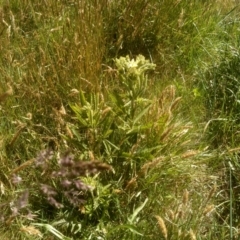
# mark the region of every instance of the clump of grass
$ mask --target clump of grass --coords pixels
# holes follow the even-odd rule
[[[211,144],[211,147],[218,150],[221,157],[216,161],[212,161],[212,167],[218,171],[221,171],[218,169],[225,169],[225,171],[230,172],[229,167],[225,162],[225,158],[233,165],[237,167],[238,164],[234,153],[234,149],[238,147],[238,140],[239,136],[238,132],[239,120],[239,113],[238,109],[239,101],[239,53],[237,49],[230,49],[224,53],[224,55],[219,63],[208,69],[202,82],[204,90],[203,91],[206,103],[206,117],[208,121],[205,128],[206,137]],[[234,219],[235,223],[239,222],[239,218],[236,214],[239,208],[239,202],[235,198],[234,203],[234,208],[230,214]],[[230,184],[223,186],[223,191],[226,191],[226,195],[230,196],[231,189]],[[229,214],[224,211],[223,218],[228,218]],[[233,186],[238,186],[238,176]],[[226,176],[226,180],[229,184],[229,173]],[[231,196],[228,201],[232,202],[233,200]],[[229,152],[229,149],[233,149],[233,152]],[[239,195],[238,190],[234,194]],[[232,174],[236,174],[234,170]]]
[[[238,106],[239,84],[238,78],[239,72],[238,74],[239,57],[236,51],[233,56],[229,58],[225,55],[222,60],[218,66],[214,66],[210,69],[208,71],[206,78],[209,84],[207,86],[206,82],[204,86],[206,89],[206,102],[209,111],[207,117],[211,122],[209,123],[208,130],[209,134],[212,133],[212,137],[210,134],[214,146],[217,147],[223,144],[227,146],[229,144],[233,144],[231,140],[231,136],[238,130],[234,130],[237,126],[239,122]],[[237,142],[237,139],[234,140]]]
[[[152,0],[142,1],[131,0],[111,1],[46,1],[42,4],[28,0],[24,1],[13,1],[3,1],[0,10],[0,43],[1,57],[0,61],[1,77],[0,85],[1,123],[1,149],[0,190],[4,216],[1,222],[2,238],[19,239],[48,237],[49,233],[60,239],[72,238],[87,239],[105,238],[124,239],[154,239],[158,229],[154,218],[150,219],[146,216],[161,216],[165,223],[169,237],[184,239],[188,238],[205,237],[205,223],[199,220],[214,205],[216,214],[222,206],[211,202],[212,197],[202,185],[208,185],[209,181],[206,163],[216,152],[206,151],[206,144],[200,134],[202,130],[202,114],[203,108],[200,102],[202,93],[199,88],[192,89],[196,70],[207,68],[212,60],[220,62],[219,53],[227,43],[235,39],[233,32],[238,28],[233,15],[225,1],[211,3],[179,1],[174,0],[161,2]],[[229,234],[217,227],[207,237],[212,238],[220,237],[227,238]],[[173,221],[178,227],[179,232],[169,220],[164,209],[170,209],[175,217]],[[36,168],[36,154],[42,149],[50,149],[40,154]],[[74,159],[69,154],[59,157],[67,149],[71,149]],[[193,217],[189,211],[196,212],[199,208],[203,211]],[[208,199],[209,209],[202,202],[203,197]],[[208,225],[215,226],[212,217]],[[8,202],[12,202],[14,213],[9,206]],[[199,194],[193,194],[193,188],[198,190]],[[183,215],[188,217],[186,222],[182,219]],[[108,170],[100,174],[95,171]],[[53,156],[45,154],[54,152]]]
[[[186,188],[183,192],[182,200],[176,201],[171,209],[166,211],[166,220],[169,233],[169,236],[178,236],[178,239],[185,239],[189,237],[192,239],[197,239],[198,236],[203,236],[205,233],[208,237],[212,235],[211,230],[207,230],[209,225],[211,226],[213,224],[210,222],[214,221],[214,214],[215,206],[209,203],[214,201],[212,197],[214,197],[211,189],[210,193],[211,198],[205,199],[199,199],[199,202],[195,202],[193,203],[192,199],[194,192],[189,192]],[[194,208],[193,204],[197,204],[198,208]],[[215,236],[217,238],[217,232]]]

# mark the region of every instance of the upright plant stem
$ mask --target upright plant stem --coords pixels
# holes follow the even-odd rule
[[[230,173],[229,177],[229,181],[230,187],[229,185],[230,189],[230,239],[233,239],[232,226],[233,226],[232,223],[233,219],[232,218],[232,196],[233,198],[232,189],[232,173],[233,167],[231,163],[229,161],[229,170],[230,168],[229,175]]]

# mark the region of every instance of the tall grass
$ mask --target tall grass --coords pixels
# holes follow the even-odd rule
[[[227,1],[157,1],[153,0],[89,1],[43,1],[39,3],[28,0],[23,1],[15,0],[11,1],[1,0],[0,5],[0,62],[1,78],[0,85],[1,123],[0,204],[1,208],[0,237],[4,239],[101,239],[226,239],[237,234],[238,187],[238,147],[237,143],[238,69],[238,17],[236,3]],[[234,167],[231,173],[231,190],[227,184],[230,177],[224,171],[229,169],[225,162],[226,157]],[[229,213],[230,202],[232,207]]]

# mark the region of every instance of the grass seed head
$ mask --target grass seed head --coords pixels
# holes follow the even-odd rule
[[[192,229],[190,229],[189,234],[191,240],[196,240],[197,239],[195,234]]]
[[[178,219],[182,219],[184,217],[184,213],[182,209],[178,210],[178,211],[175,218]]]
[[[71,130],[67,124],[65,129],[66,131],[66,135],[71,139],[73,139],[73,134]]]
[[[155,218],[157,219],[158,225],[161,231],[161,232],[165,239],[167,239],[168,235],[168,232],[164,221],[160,216],[156,215]]]
[[[182,98],[183,97],[179,97],[175,99],[170,108],[170,111],[173,111],[175,108],[176,110],[176,108],[178,105]]]
[[[161,142],[162,141],[166,140],[166,138],[167,138],[174,127],[172,126],[170,126],[170,127],[166,129],[160,137]]]
[[[175,212],[174,214],[173,210],[169,210],[168,213],[169,218],[173,221],[175,218]]]
[[[146,175],[149,169],[152,168],[152,169],[156,167],[157,167],[157,165],[165,158],[161,157],[157,157],[159,158],[156,158],[153,160],[144,164],[141,168],[140,171],[140,175]]]
[[[214,204],[209,204],[211,205],[207,205],[203,211],[203,215],[205,216],[209,216],[214,210],[215,208]]]
[[[183,198],[182,202],[183,200],[183,205],[187,205],[187,204],[189,200],[189,193],[187,189],[185,189],[183,193]]]
[[[136,188],[137,186],[137,177],[135,177],[131,179],[127,184],[125,189],[127,190],[131,190]]]
[[[42,234],[41,233],[38,229],[33,226],[22,226],[20,230],[21,231],[27,233],[27,234],[37,236],[42,238]]]
[[[112,108],[110,107],[108,107],[102,111],[102,116],[104,117],[108,112],[112,110]]]
[[[206,202],[208,202],[212,197],[216,191],[217,187],[215,183],[214,185],[211,189],[207,198]]]
[[[187,151],[184,153],[183,153],[181,157],[183,158],[187,158],[192,157],[198,154],[199,152],[200,151],[193,150],[189,150]]]
[[[89,153],[89,157],[90,161],[94,161],[95,159],[94,155],[92,151],[87,152]]]
[[[178,27],[181,28],[183,27],[184,23],[184,18],[183,20],[184,16],[184,12],[185,12],[183,8],[182,8],[181,12],[179,16],[178,23]]]

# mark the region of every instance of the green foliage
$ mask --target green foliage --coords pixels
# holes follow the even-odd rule
[[[131,159],[131,148],[141,142],[145,131],[155,131],[152,121],[144,124],[143,125],[142,118],[149,114],[149,109],[151,106],[151,100],[143,98],[147,85],[147,79],[145,75],[146,71],[151,69],[154,65],[145,60],[143,56],[139,56],[136,60],[130,60],[128,56],[125,58],[116,59],[116,61],[119,73],[119,92],[109,92],[111,103],[100,98],[100,94],[90,94],[90,99],[88,102],[82,91],[80,93],[80,98],[81,100],[79,105],[72,105],[72,109],[76,115],[76,119],[78,122],[73,124],[79,128],[72,128],[73,132],[81,142],[84,151],[91,151],[93,155],[99,158],[100,157],[105,161],[116,164],[121,160],[125,166],[124,160],[128,155]],[[147,146],[146,147],[145,152],[151,153],[151,149],[147,150]],[[150,146],[153,150],[157,147]],[[76,144],[79,145],[78,141]]]
[[[206,72],[203,84],[205,101],[207,110],[206,111],[206,118],[209,120],[205,128],[207,137],[212,147],[217,149],[221,152],[224,151],[221,158],[228,159],[231,166],[235,166],[234,171],[225,163],[223,163],[229,173],[227,177],[229,184],[229,189],[226,189],[227,193],[230,197],[230,201],[229,204],[233,207],[230,212],[230,216],[234,221],[234,225],[239,223],[238,213],[239,209],[239,202],[237,199],[239,195],[239,191],[235,191],[232,195],[232,189],[239,185],[239,178],[236,169],[239,169],[239,163],[235,151],[238,151],[239,136],[238,132],[240,120],[239,109],[239,89],[240,85],[239,72],[239,66],[240,62],[239,53],[236,49],[234,51],[228,50],[221,59],[220,63],[213,66]],[[221,167],[222,162],[215,162],[215,168]],[[231,180],[234,175],[234,182]],[[231,227],[233,223],[231,220]]]
[[[212,121],[209,125],[209,133],[212,133],[212,137],[215,145],[219,146],[219,145],[223,144],[227,145],[232,144],[231,137],[233,133],[235,136],[235,140],[237,143],[235,132],[237,131],[237,127],[239,123],[239,113],[238,109],[240,100],[239,99],[239,88],[240,84],[239,73],[239,66],[240,62],[239,53],[236,50],[232,56],[223,56],[219,64],[209,69],[206,74],[206,79],[204,82],[205,92],[206,96],[207,116],[208,119],[212,119]]]
[[[208,65],[208,67],[200,71],[199,83],[202,98],[204,99],[205,105],[205,118],[207,122],[204,130],[207,141],[210,143],[210,148],[218,150],[218,156],[211,161],[211,167],[217,171],[224,168],[227,173],[225,177],[227,184],[222,184],[222,189],[228,197],[228,199],[221,209],[221,222],[229,218],[230,230],[230,237],[232,238],[234,234],[234,227],[239,224],[239,219],[238,215],[239,207],[239,200],[238,202],[239,190],[234,190],[239,184],[239,178],[236,170],[239,169],[238,153],[239,149],[239,133],[238,135],[239,123],[239,67],[240,60],[239,55],[239,40],[230,34],[225,34],[230,31],[234,31],[239,25],[238,16],[234,13],[237,8],[233,8],[220,23],[220,26],[225,29],[222,35],[224,39],[225,47],[218,50],[218,57],[215,62]]]
[[[105,100],[97,93],[87,94],[80,91],[80,104],[70,105],[75,115],[71,121],[74,138],[67,140],[69,145],[82,152],[89,153],[89,158],[98,159],[111,164],[113,173],[102,174],[100,181],[108,183],[107,188],[94,184],[95,194],[93,192],[93,201],[86,205],[86,216],[103,220],[102,224],[106,221],[116,221],[121,225],[112,228],[110,223],[107,227],[107,236],[133,239],[150,234],[145,225],[142,230],[142,224],[148,225],[143,215],[137,216],[147,203],[147,195],[154,199],[163,193],[167,196],[162,201],[170,203],[175,198],[171,193],[174,187],[171,182],[164,184],[164,178],[185,182],[186,186],[192,181],[193,169],[185,167],[188,162],[201,153],[196,149],[188,149],[196,147],[188,142],[192,135],[190,131],[192,124],[183,122],[174,114],[181,98],[175,96],[175,90],[174,86],[167,87],[156,100],[147,98],[147,78],[146,71],[151,70],[154,66],[142,56],[138,56],[135,60],[127,56],[115,60],[117,68],[119,83],[118,91],[108,92],[110,101]],[[151,203],[148,210],[143,211],[153,216],[158,207]],[[132,215],[127,217],[123,212],[121,202],[124,202],[124,206],[129,212],[133,211]],[[159,188],[153,191],[154,185],[159,183]],[[114,191],[120,194],[119,199],[115,196]],[[108,188],[108,194],[104,193]]]
[[[1,71],[0,92],[1,115],[0,128],[1,132],[0,141],[0,204],[2,211],[0,218],[0,239],[138,239],[227,239],[237,232],[238,190],[238,160],[237,156],[238,98],[238,39],[237,35],[239,18],[234,1],[184,1],[128,0],[112,1],[104,0],[62,1],[0,0],[0,67]],[[228,156],[233,167],[231,174],[233,191],[231,196],[222,177],[226,166],[219,167],[216,162],[225,162],[226,153],[216,153],[214,147],[229,143]],[[209,141],[202,137],[204,124],[211,140],[216,139],[218,144],[208,147]],[[227,49],[236,49],[235,53],[223,59],[222,54]],[[218,199],[214,198],[216,189],[211,187],[216,181],[219,186]],[[211,107],[210,111],[204,109],[203,97]],[[229,200],[226,196],[230,196],[231,213],[227,212]],[[206,78],[200,78],[201,86],[196,80],[199,73]],[[209,84],[210,77],[217,87]],[[208,125],[202,116],[207,116]],[[230,214],[232,222],[227,222]],[[184,197],[188,192],[189,200]],[[219,133],[219,126],[224,130]],[[51,153],[48,157],[43,153]]]

